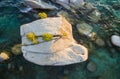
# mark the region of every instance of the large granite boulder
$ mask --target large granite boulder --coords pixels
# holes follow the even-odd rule
[[[48,9],[53,10],[51,9],[56,9],[56,7],[47,3],[42,1],[43,0],[24,0],[25,4],[26,4],[32,8],[41,9]]]
[[[87,60],[88,56],[88,49],[81,45],[76,43],[76,42],[73,38],[72,33],[72,29],[71,25],[65,18],[61,17],[55,17],[53,18],[49,18],[37,20],[33,22],[26,24],[22,25],[21,28],[22,46],[22,50],[24,58],[29,61],[39,65],[64,65],[76,63],[82,62],[86,60]],[[61,38],[49,41],[43,41],[42,37],[36,38],[38,39],[36,40],[41,42],[38,44],[32,45],[32,43],[30,40],[29,42],[25,35],[31,32],[35,32],[34,33],[36,36],[41,35],[45,33],[50,33],[54,35],[62,35],[62,33],[66,33],[67,34],[66,37],[61,37]]]

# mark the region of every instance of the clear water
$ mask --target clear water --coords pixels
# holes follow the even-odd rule
[[[71,65],[65,66],[54,67],[46,66],[39,66],[35,64],[33,64],[27,61],[20,55],[19,56],[13,55],[12,56],[10,59],[10,60],[3,62],[0,63],[0,79],[98,79],[99,77],[102,79],[120,79],[120,74],[119,76],[120,70],[120,52],[119,48],[113,47],[113,48],[115,51],[111,53],[109,51],[111,48],[106,45],[105,47],[101,47],[97,46],[92,42],[85,38],[82,38],[85,40],[83,42],[88,45],[89,53],[89,59],[85,62]],[[20,29],[19,29],[22,24],[28,23],[35,20],[36,19],[31,13],[27,14],[21,13],[16,6],[21,2],[17,0],[0,0],[0,51],[5,50],[7,50],[11,51],[11,48],[13,45],[21,43],[20,34]],[[108,25],[110,23],[116,26],[116,27],[113,28],[109,27],[109,28],[113,29],[112,32],[107,32],[106,34],[105,30],[100,30],[100,28],[99,24],[94,24],[90,23],[94,26],[95,33],[96,31],[102,39],[103,38],[105,42],[107,40],[110,35],[115,34],[117,34],[116,33],[120,35],[120,22],[116,23],[110,21],[112,20],[116,20],[120,21],[120,1],[118,0],[87,0],[85,1],[93,3],[97,8],[105,17],[109,17],[110,15],[114,16],[114,18],[110,20],[107,21]],[[97,67],[97,70],[94,72],[89,72],[86,67],[86,66],[89,61],[91,61],[95,63]],[[110,12],[102,7],[101,7],[96,4],[98,2],[99,2],[110,8]],[[81,38],[77,38],[78,33],[77,32],[75,28],[73,28],[74,36],[75,39],[79,42],[80,42],[79,39]],[[22,67],[24,69],[19,69]],[[9,67],[10,64],[10,69]]]

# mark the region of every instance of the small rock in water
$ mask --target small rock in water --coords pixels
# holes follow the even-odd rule
[[[10,69],[12,65],[11,63],[8,63],[8,69]]]
[[[23,70],[23,66],[20,66],[19,69],[19,71],[22,71]]]
[[[85,6],[87,10],[90,10],[94,8],[95,10],[95,7],[91,4],[93,3],[86,3],[86,5]]]
[[[95,72],[97,68],[96,69],[96,64],[93,62],[89,62],[87,65],[87,69],[91,72]]]
[[[94,10],[89,16],[89,17],[91,21],[96,23],[97,22],[100,20],[101,20],[101,15],[99,11],[98,10]]]
[[[96,39],[95,43],[99,46],[104,46],[105,44],[105,43],[102,39],[98,38],[99,39]]]
[[[26,13],[32,10],[32,8],[28,6],[23,3],[21,3],[18,7],[18,8],[20,11],[21,12]]]
[[[112,35],[111,37],[111,41],[113,45],[120,47],[120,36],[116,35]]]
[[[8,60],[10,57],[10,52],[6,51],[2,51],[0,54],[0,62],[5,61],[3,60]]]
[[[22,53],[21,50],[21,44],[17,44],[13,46],[12,49],[12,53],[16,55],[18,55]]]
[[[58,12],[57,15],[58,16],[60,16],[61,18],[61,16],[66,18],[71,24],[74,24],[76,22],[74,18],[72,18],[70,14],[68,12],[61,10],[63,11]]]
[[[77,26],[76,26],[80,34],[86,35],[89,36],[89,35],[92,31],[93,28],[89,25],[86,23],[79,23],[81,24],[77,24]]]
[[[26,5],[31,6],[29,7],[33,8],[37,9],[35,8],[42,9],[50,9],[51,10],[56,9],[56,7],[47,3],[42,1],[43,0],[24,0]]]
[[[71,9],[71,6],[73,8],[77,8],[81,7],[85,4],[84,0],[52,0],[52,1],[61,5],[65,8],[67,9]]]

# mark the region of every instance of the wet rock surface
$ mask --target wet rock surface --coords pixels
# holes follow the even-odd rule
[[[21,48],[21,44],[17,44],[13,46],[11,50],[13,51],[11,52],[15,55],[19,55],[22,54]]]
[[[76,8],[82,7],[84,4],[85,3],[84,0],[52,0],[52,1],[61,5],[67,9]]]
[[[99,38],[95,40],[95,43],[99,46],[104,46],[105,44],[105,42],[101,39]]]
[[[112,35],[111,37],[111,41],[113,45],[120,47],[120,36],[116,35]]]
[[[50,9],[51,10],[56,9],[56,7],[47,3],[42,1],[43,0],[26,0],[24,1],[26,5],[30,6],[32,8],[45,9]]]
[[[87,35],[87,36],[91,33],[93,28],[89,25],[86,23],[81,23],[76,25],[77,29],[80,34]]]
[[[87,65],[87,69],[91,72],[95,72],[97,68],[96,64],[93,62],[89,62]]]

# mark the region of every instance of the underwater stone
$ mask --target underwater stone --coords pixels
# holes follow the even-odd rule
[[[120,47],[120,36],[116,35],[112,35],[111,37],[111,41],[113,45]]]
[[[65,8],[67,9],[71,9],[71,6],[73,8],[77,8],[81,7],[85,4],[84,0],[52,0],[52,1],[61,5]]]
[[[105,44],[105,42],[100,38],[99,38],[95,40],[95,43],[99,46],[104,46]]]
[[[87,69],[91,72],[95,72],[97,68],[95,63],[93,62],[89,62],[87,65]]]
[[[19,71],[22,71],[23,70],[23,66],[20,66],[19,69]]]
[[[73,24],[77,21],[66,11],[61,10],[61,12],[60,10],[57,14],[57,16],[61,17],[65,17],[71,24]]]
[[[50,9],[51,10],[56,9],[56,7],[47,3],[42,1],[43,0],[24,0],[25,4],[31,7],[31,8],[40,9]]]
[[[86,7],[87,10],[95,9],[95,7],[91,4],[93,3],[86,3],[85,7]]]
[[[22,46],[22,50],[24,58],[29,61],[39,65],[53,65],[51,66],[58,65],[65,65],[77,63],[82,62],[87,60],[88,56],[88,49],[81,45],[76,43],[76,42],[73,38],[72,33],[72,29],[71,25],[65,18],[61,17],[55,17],[53,18],[48,18],[37,20],[33,22],[26,24],[22,25],[21,28]],[[68,34],[64,37],[59,38],[49,41],[43,41],[41,37],[37,38],[37,41],[40,41],[40,43],[35,45],[30,45],[33,43],[27,39],[26,38],[26,34],[31,33],[29,32],[34,32],[35,35],[41,35],[45,33],[50,33],[54,35],[62,35],[64,33]]]
[[[12,53],[15,55],[20,55],[22,53],[21,48],[21,44],[17,44],[13,46],[12,49]]]
[[[97,22],[100,20],[101,20],[101,14],[98,10],[94,10],[88,17],[89,17],[91,21],[96,23]]]
[[[77,24],[76,26],[79,33],[85,35],[89,36],[89,35],[92,31],[93,28],[89,25],[86,23],[79,23],[81,24]]]

